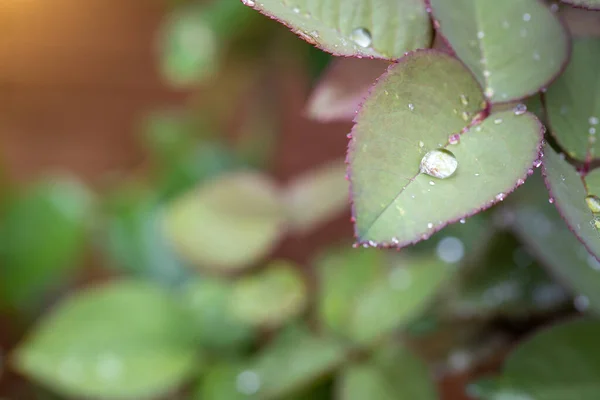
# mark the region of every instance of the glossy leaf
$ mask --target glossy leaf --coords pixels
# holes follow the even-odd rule
[[[375,5],[356,0],[325,0],[318,2],[303,0],[290,3],[279,0],[242,0],[243,3],[271,17],[279,20],[303,39],[333,54],[345,56],[361,56],[388,59],[392,60],[401,57],[405,52],[419,48],[428,47],[431,40],[431,27],[424,3],[419,0],[385,0]]]
[[[571,156],[582,160],[600,153],[600,142],[596,143],[596,130],[600,136],[600,70],[596,67],[600,62],[600,38],[580,38],[574,40],[573,54],[571,61],[564,72],[548,90],[545,97],[548,119],[551,131],[562,148]]]
[[[459,61],[444,53],[433,51],[420,51],[408,55],[381,77],[364,104],[353,130],[348,155],[355,219],[355,231],[359,242],[373,245],[402,246],[424,239],[448,224],[487,208],[501,200],[527,177],[527,171],[538,156],[542,127],[535,117],[528,113],[517,115],[511,111],[494,114],[478,125],[467,129],[467,124],[485,105],[477,83]],[[457,172],[446,179],[438,179],[420,172],[420,164],[427,153],[442,147],[452,151],[458,164]],[[457,144],[449,145],[451,136],[464,130]]]
[[[343,161],[329,163],[298,176],[288,184],[283,193],[284,202],[286,209],[291,230],[301,234],[306,234],[349,208],[348,190],[348,183],[345,179],[346,166]]]
[[[344,121],[352,121],[361,103],[367,95],[369,89],[380,75],[384,73],[389,64],[385,61],[350,58],[338,58],[333,61],[331,65],[322,77],[313,91],[307,105],[307,113],[310,118],[323,122]]]
[[[249,366],[248,370],[252,371],[258,375],[261,384],[258,393],[259,399],[275,399],[286,398],[331,373],[345,361],[347,350],[341,343],[329,337],[315,336],[303,328],[292,327],[279,336],[276,340],[263,350]]]
[[[81,261],[80,257],[83,253],[87,230],[91,217],[92,198],[89,190],[76,181],[64,178],[47,180],[36,183],[9,201],[6,205],[0,230],[0,253],[2,257],[2,264],[0,268],[0,298],[12,306],[28,308],[36,304],[36,298],[71,274]]]
[[[462,0],[451,2],[443,0],[431,0],[432,13],[439,24],[439,30],[447,39],[459,58],[470,68],[485,91],[486,97],[493,102],[505,102],[526,97],[538,91],[559,74],[569,55],[569,37],[561,24],[545,4],[537,0],[506,0],[498,2],[471,0]]]
[[[600,234],[595,226],[594,216],[586,202],[586,196],[600,191],[593,188],[586,188],[583,180],[579,173],[565,160],[558,155],[550,146],[546,145],[544,149],[543,166],[542,172],[551,197],[557,209],[571,230],[596,258],[600,258]]]
[[[558,400],[569,399],[592,400],[597,398],[600,391],[600,353],[596,349],[597,338],[600,333],[600,322],[593,320],[575,320],[547,328],[539,332],[529,339],[521,343],[509,356],[505,364],[499,392],[520,394],[521,397],[514,396],[510,398],[545,400]],[[494,398],[509,398],[499,396]]]
[[[600,9],[600,0],[562,0],[563,2],[582,7],[595,10]]]
[[[267,177],[253,172],[237,172],[220,176],[179,197],[170,203],[165,211],[164,224],[165,232],[176,250],[189,261],[202,268],[225,271],[237,270],[249,266],[258,261],[270,251],[282,233],[284,214],[277,189]]]
[[[189,313],[188,317],[194,327],[196,340],[204,347],[224,352],[229,349],[235,349],[248,344],[254,336],[253,330],[247,323],[236,317],[230,305],[233,289],[233,283],[213,278],[205,277],[196,279],[186,284],[182,289],[181,300],[184,307]]]
[[[193,372],[196,364],[194,343],[191,339],[189,326],[183,313],[171,296],[159,288],[141,282],[127,281],[86,289],[64,300],[36,327],[28,338],[21,344],[13,355],[16,368],[31,379],[63,395],[74,398],[137,399],[160,396],[173,390]]]
[[[596,260],[573,234],[560,216],[554,205],[549,203],[547,191],[540,176],[536,175],[528,180],[526,184],[515,193],[515,200],[506,215],[512,225],[515,232],[536,258],[548,268],[558,281],[566,286],[595,312],[600,312],[600,262]]]
[[[432,380],[426,365],[404,347],[387,345],[377,350],[370,360],[362,364],[351,364],[345,368],[337,379],[337,386],[340,400],[361,400],[365,399],[390,400],[408,400],[412,399],[427,400],[434,400],[439,398],[434,389],[435,385]]]
[[[302,312],[307,302],[307,289],[302,277],[298,271],[298,267],[286,261],[275,261],[270,264],[265,271],[249,276],[241,278],[234,283],[233,291],[230,298],[230,305],[233,315],[240,320],[256,326],[264,326],[271,327],[280,325],[288,321]]]

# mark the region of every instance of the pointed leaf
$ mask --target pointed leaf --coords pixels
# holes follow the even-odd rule
[[[444,0],[430,0],[432,11],[439,25],[439,31],[445,36],[460,59],[469,67],[485,90],[486,96],[493,102],[504,102],[522,98],[535,93],[557,76],[568,59],[569,53],[569,37],[560,22],[543,2],[536,0],[505,0],[496,2],[471,0],[461,0],[449,2]]]
[[[595,10],[600,9],[600,0],[562,0],[563,2],[582,7]]]
[[[571,61],[564,72],[548,90],[545,97],[548,119],[551,131],[563,149],[571,156],[582,160],[600,153],[600,141],[596,142],[596,134],[600,135],[600,68],[596,67],[600,64],[600,38],[580,38],[574,40],[573,54]]]
[[[288,321],[302,312],[307,303],[307,289],[297,266],[289,262],[283,261],[274,261],[263,271],[254,275],[241,278],[234,283],[233,291],[230,298],[230,307],[234,316],[241,321],[257,326],[270,327],[276,327]]]
[[[290,229],[301,234],[305,234],[349,208],[348,191],[348,183],[345,179],[346,166],[343,161],[329,163],[307,172],[297,177],[285,188],[283,196],[288,218]]]
[[[166,234],[177,251],[184,257],[199,267],[216,270],[237,270],[251,265],[267,254],[281,235],[284,221],[284,214],[277,189],[268,178],[258,173],[250,172],[238,172],[220,176],[177,198],[167,207],[163,221]]]
[[[174,389],[195,370],[195,348],[185,315],[171,296],[159,288],[142,282],[126,281],[83,290],[60,303],[34,330],[28,339],[22,343],[13,355],[17,369],[33,380],[65,396],[72,398],[102,398],[137,399],[160,396]]]
[[[380,75],[384,73],[389,63],[377,60],[350,58],[339,58],[334,60],[328,69],[317,84],[308,101],[307,108],[307,113],[309,117],[322,122],[345,121],[351,121],[355,116],[360,104],[367,95],[369,89]]]
[[[590,400],[596,400],[600,391],[600,352],[597,348],[597,340],[600,334],[600,322],[592,320],[575,320],[550,327],[539,332],[529,339],[521,343],[507,359],[500,384],[503,388],[499,392],[506,392],[519,393],[521,397],[513,395],[510,399],[561,400],[567,399]],[[497,396],[497,399],[510,398]]]
[[[542,127],[535,117],[528,113],[517,115],[511,111],[495,114],[484,120],[481,124],[467,129],[467,124],[485,104],[479,87],[474,79],[459,61],[444,53],[433,51],[420,51],[408,55],[381,77],[364,104],[353,129],[348,158],[350,165],[356,236],[361,243],[403,246],[423,239],[450,223],[489,207],[502,199],[527,177],[527,171],[538,156]],[[421,160],[429,152],[443,147],[452,151],[458,164],[456,172],[446,179],[438,179],[420,172]],[[449,136],[461,132],[459,144],[449,146]],[[443,162],[433,166],[442,166],[447,164]]]
[[[358,0],[325,0],[318,2],[307,0],[300,0],[292,3],[279,0],[241,0],[245,4],[273,18],[279,20],[302,38],[324,50],[341,56],[360,56],[393,60],[402,56],[405,52],[419,48],[428,47],[431,40],[431,27],[424,3],[420,0],[384,0],[375,4]]]
[[[586,203],[586,195],[600,193],[600,188],[586,188],[583,179],[574,167],[556,153],[550,146],[546,145],[544,149],[543,166],[542,172],[551,197],[557,209],[572,231],[596,258],[600,258],[600,234],[596,228],[594,215]]]

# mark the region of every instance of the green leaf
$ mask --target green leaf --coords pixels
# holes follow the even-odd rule
[[[227,363],[223,362],[216,365],[213,365],[204,377],[201,384],[195,394],[194,399],[201,400],[231,400],[256,399],[254,395],[260,387],[261,382],[259,376],[253,371],[245,369],[243,364],[239,363]]]
[[[600,263],[585,248],[569,229],[553,205],[548,202],[548,193],[540,176],[536,175],[528,180],[526,184],[515,193],[515,200],[520,200],[511,205],[506,217],[511,221],[514,231],[527,246],[538,260],[550,269],[551,273],[574,292],[580,300],[581,305],[588,304],[592,311],[600,312]]]
[[[552,200],[561,215],[571,230],[596,258],[600,258],[600,235],[595,225],[594,215],[586,203],[586,195],[600,193],[600,187],[585,186],[582,178],[575,168],[557,154],[550,146],[546,145],[544,149],[543,165],[542,172]]]
[[[298,176],[288,184],[284,191],[283,196],[288,218],[290,229],[300,234],[306,234],[349,208],[348,193],[348,183],[345,179],[346,166],[343,160],[332,162],[314,169]]]
[[[194,130],[194,125],[189,117],[184,112],[171,110],[152,113],[146,117],[142,124],[141,139],[145,146],[154,158],[158,159],[160,164],[169,164],[175,161],[178,156],[186,151],[190,146],[194,145],[195,139],[192,133]]]
[[[230,300],[230,306],[233,313],[238,319],[255,326],[263,326],[272,327],[280,325],[288,321],[303,311],[307,303],[307,289],[302,277],[298,271],[299,267],[287,261],[273,261],[265,270],[254,275],[243,277],[235,281]]]
[[[303,389],[330,374],[344,362],[348,351],[340,342],[328,337],[316,336],[302,328],[292,327],[281,334],[277,339],[261,352],[251,364],[248,369],[257,375],[261,384],[258,393],[260,399],[274,399],[285,398]]]
[[[336,58],[317,84],[308,101],[307,108],[307,113],[309,117],[321,122],[352,121],[361,103],[368,93],[369,89],[380,75],[384,73],[389,63],[377,60],[350,58]]]
[[[385,0],[376,4],[366,3],[359,0],[325,0],[318,2],[307,0],[300,0],[293,3],[283,2],[279,0],[243,0],[243,3],[271,17],[279,20],[306,41],[336,55],[382,58],[392,60],[401,57],[405,52],[419,48],[428,47],[431,41],[431,27],[424,3],[419,0]]]
[[[594,10],[600,9],[600,0],[562,0],[563,2],[574,5]]]
[[[0,231],[0,252],[3,260],[0,269],[0,297],[11,306],[24,307],[28,308],[35,305],[36,301],[44,292],[69,276],[79,264],[86,240],[86,234],[91,218],[92,196],[88,189],[76,181],[63,177],[59,177],[38,182],[7,202]]]
[[[204,278],[197,278],[185,285],[182,289],[181,300],[184,306],[189,312],[189,319],[195,327],[195,337],[202,346],[223,352],[231,348],[237,348],[247,345],[255,334],[248,324],[236,317],[230,306],[230,302],[233,295],[233,286],[230,282],[213,278]]]
[[[435,385],[425,364],[404,347],[388,345],[379,349],[370,360],[362,364],[352,364],[346,367],[338,378],[337,385],[340,400],[361,400],[366,399],[389,400],[434,400],[439,398],[435,389]]]
[[[252,265],[269,253],[281,235],[285,217],[277,188],[267,177],[255,172],[246,171],[222,175],[175,199],[167,207],[163,221],[166,234],[177,251],[185,258],[199,267],[219,271],[229,271],[238,270]]]
[[[600,392],[600,353],[596,349],[597,340],[600,334],[600,322],[592,320],[574,320],[545,329],[520,344],[508,358],[505,364],[502,379],[502,385],[507,392],[519,393],[523,397],[510,397],[527,400],[562,400],[566,399],[593,400],[597,399]],[[493,399],[509,398],[497,396]]]
[[[185,315],[171,296],[159,288],[142,282],[126,281],[87,289],[73,295],[57,305],[55,309],[36,326],[25,342],[21,344],[13,355],[14,363],[17,369],[31,379],[65,396],[76,398],[133,399],[160,396],[173,390],[185,380],[195,368],[196,359],[194,344]]]
[[[478,81],[485,90],[486,97],[493,102],[505,102],[526,97],[540,90],[559,74],[569,56],[569,37],[563,26],[543,2],[536,0],[506,0],[492,3],[472,0],[462,0],[451,2],[443,0],[430,0],[432,11],[439,26],[439,30],[446,38],[456,53],[475,75]]]
[[[579,38],[574,40],[572,58],[565,71],[548,90],[545,96],[545,100],[549,123],[552,133],[562,148],[571,156],[582,160],[593,157],[600,152],[600,142],[596,143],[596,130],[600,135],[600,81],[600,70],[596,67],[600,62],[600,38]]]
[[[379,79],[364,104],[353,129],[348,158],[350,163],[352,192],[356,222],[355,231],[359,242],[371,245],[402,246],[425,239],[448,224],[476,213],[500,201],[527,177],[527,171],[539,154],[542,126],[532,114],[509,111],[493,114],[478,125],[467,128],[467,124],[485,105],[478,84],[460,62],[445,53],[429,50],[409,54]],[[420,172],[420,165],[425,155],[442,147],[452,151],[458,165],[455,173],[446,179],[438,179]],[[450,165],[448,161],[426,163],[434,169]]]

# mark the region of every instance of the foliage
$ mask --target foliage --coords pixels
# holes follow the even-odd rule
[[[92,190],[72,177],[53,176],[19,188],[7,184],[1,204],[0,310],[19,330],[19,342],[0,363],[0,374],[11,369],[56,398],[126,399],[175,398],[212,400],[249,399],[441,399],[439,380],[510,351],[503,368],[467,387],[470,395],[484,399],[599,399],[600,359],[593,343],[600,329],[595,315],[600,311],[600,160],[596,158],[596,130],[600,128],[600,31],[580,27],[600,5],[595,0],[565,1],[578,7],[535,0],[383,0],[375,3],[356,0],[175,1],[158,35],[161,72],[170,86],[198,91],[198,97],[184,109],[157,112],[144,120],[140,137],[151,164],[146,174],[129,176],[106,191]],[[346,162],[335,158],[283,182],[273,173],[282,98],[275,96],[266,59],[286,60],[320,76],[306,108],[308,117],[321,122],[352,122]],[[286,256],[285,248],[299,246],[348,210],[348,191],[357,243],[320,243],[316,252],[294,258]],[[339,57],[332,61],[297,43],[256,11],[278,20],[311,45]],[[229,120],[241,121],[237,139],[222,134]],[[103,264],[90,273],[82,255],[96,254]],[[237,99],[250,86],[258,87],[262,95]],[[233,104],[239,100],[248,114],[245,118]],[[540,324],[548,325],[521,341]],[[97,272],[109,282],[97,282]]]

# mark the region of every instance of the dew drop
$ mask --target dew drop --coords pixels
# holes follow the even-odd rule
[[[487,87],[484,92],[485,96],[489,98],[493,96],[495,92],[493,88],[489,87]]]
[[[429,185],[434,186],[435,184],[435,182],[431,181],[429,181]]]
[[[482,39],[486,36],[485,35],[483,31],[478,31],[477,33],[477,37],[478,39]]]
[[[525,181],[522,179],[518,179],[517,182],[517,186],[519,186],[523,185]]]
[[[462,112],[461,113],[461,117],[464,121],[468,121],[470,116],[468,112],[464,111]]]
[[[592,125],[597,125],[600,121],[598,117],[592,116],[590,118],[589,116],[588,122]]]
[[[459,238],[449,236],[444,238],[437,244],[436,249],[436,253],[439,259],[447,263],[455,263],[459,261],[463,258],[464,254],[464,247],[463,243]]]
[[[588,131],[590,135],[592,135],[596,134],[596,129],[594,127],[590,127]]]
[[[591,222],[590,220],[590,225],[591,225],[597,229],[599,229],[600,231],[600,216],[594,216],[594,217]]]
[[[503,194],[502,192],[500,193],[495,196],[496,200],[501,201],[503,201],[504,200],[506,196],[504,192]]]
[[[553,204],[555,200],[553,199],[555,198],[550,197],[548,201],[550,204]]]
[[[542,160],[540,159],[536,159],[538,160],[535,160],[533,165],[534,165],[535,168],[539,168],[542,164]]]
[[[296,14],[299,14],[300,12],[300,8],[296,6],[297,7],[293,7],[292,11]]]
[[[428,223],[427,225],[428,229],[434,228],[433,227],[433,223]]]
[[[428,152],[423,157],[420,164],[420,172],[424,173],[430,176],[441,179],[446,179],[454,174],[458,166],[458,161],[451,151],[444,149],[437,149]]]
[[[574,306],[578,311],[582,312],[587,310],[590,304],[589,298],[587,296],[583,295],[579,295],[575,297],[574,302]]]
[[[459,221],[461,224],[465,224],[466,223],[466,219],[465,218],[461,218],[463,219],[459,219],[461,220]]]
[[[413,103],[409,103],[408,106],[408,107],[410,111],[414,111],[414,107],[415,108]]]
[[[419,141],[419,147],[422,148],[424,147],[424,142],[423,141]]]
[[[469,104],[468,97],[466,95],[462,94],[458,97],[460,97],[461,104],[464,104],[462,105],[467,106]]]
[[[372,43],[372,39],[371,32],[367,29],[363,27],[355,28],[350,35],[350,39],[354,42],[359,46],[365,48],[370,47]]]
[[[483,76],[487,78],[489,78],[491,76],[491,72],[488,70],[484,70],[483,72]]]
[[[523,16],[523,21],[527,22],[531,20],[531,15],[529,13],[525,13]]]
[[[513,110],[515,115],[520,115],[524,114],[527,110],[527,106],[525,105],[526,104],[520,103],[515,106],[514,110]]]
[[[454,145],[458,144],[460,141],[460,134],[453,134],[449,136],[449,144]]]
[[[600,198],[597,196],[593,195],[589,195],[585,197],[585,199],[586,203],[591,212],[596,213],[600,213]]]
[[[247,6],[252,7],[256,6],[255,5],[255,1],[251,0],[242,0],[242,3]]]
[[[247,395],[252,395],[257,393],[260,388],[261,384],[260,376],[255,372],[251,370],[247,370],[240,373],[236,378],[236,388],[238,392]]]
[[[498,118],[494,120],[494,124],[496,124],[497,125],[502,123],[504,121],[500,118]]]

